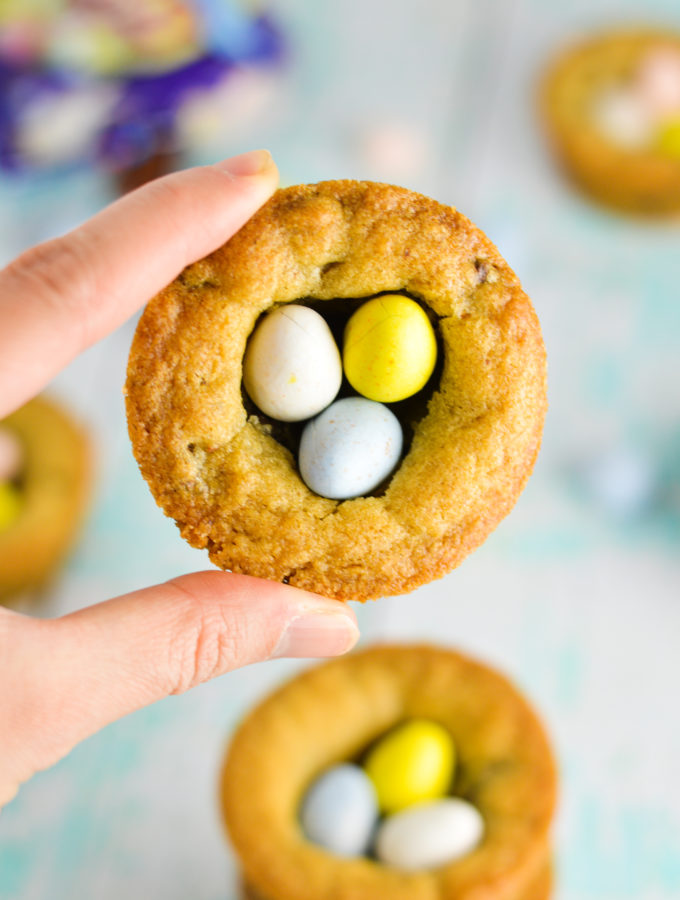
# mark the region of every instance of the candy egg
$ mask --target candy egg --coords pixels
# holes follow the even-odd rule
[[[89,75],[109,75],[124,69],[130,62],[130,49],[124,38],[100,16],[99,21],[77,14],[62,14],[48,30],[49,40],[45,53],[47,60],[51,67],[73,71]]]
[[[117,89],[111,84],[92,82],[64,93],[48,92],[40,94],[22,109],[22,118],[16,137],[19,152],[27,157],[31,163],[40,166],[50,166],[68,163],[87,155],[98,134],[109,122],[109,115],[117,99]]]
[[[382,404],[360,397],[349,397],[337,401],[306,425],[302,435],[299,451],[299,467],[302,478],[311,490],[322,496],[333,499],[346,499],[363,495],[371,491],[390,475],[399,461],[403,440],[401,426],[395,415]]]
[[[658,149],[665,155],[676,160],[680,160],[680,117],[667,122],[660,131],[657,142]]]
[[[593,107],[593,115],[597,127],[604,137],[623,150],[638,151],[652,144],[654,136],[654,125],[649,111],[640,97],[633,91],[621,89],[612,89],[601,94],[597,97]]]
[[[375,849],[378,859],[384,864],[410,871],[441,866],[455,861],[472,851],[480,842],[484,829],[483,819],[475,807],[460,798],[448,798],[416,806],[388,818],[381,825],[376,837]]]
[[[21,508],[21,500],[19,492],[10,482],[0,482],[0,533],[9,528],[14,522],[18,516]]]
[[[577,467],[577,478],[586,493],[604,512],[621,519],[631,519],[649,510],[652,506],[660,489],[660,474],[652,457],[639,448],[630,445],[622,444],[604,449],[594,454]]]
[[[636,87],[643,101],[655,116],[676,115],[680,114],[680,54],[676,49],[668,47],[657,47],[646,54],[641,61],[637,72]]]
[[[380,808],[387,813],[393,813],[411,805],[443,796],[451,785],[455,762],[455,751],[453,742],[448,732],[440,725],[432,721],[415,719],[397,728],[378,742],[369,754],[364,766],[376,789]]]
[[[0,426],[0,482],[8,481],[17,476],[20,470],[22,462],[22,448],[20,442],[13,432]]]
[[[417,177],[425,170],[431,153],[430,143],[425,132],[414,127],[413,121],[386,121],[372,123],[360,137],[360,153],[366,165],[384,178],[401,179]]]
[[[437,351],[435,335],[427,315],[416,301],[402,295],[390,294],[370,300],[357,309],[346,325],[344,336],[343,361],[346,375],[351,385],[362,395],[379,402],[396,402],[414,394],[426,384],[435,366]]]
[[[248,344],[244,359],[243,380],[246,391],[260,410],[273,418],[283,421],[297,421],[314,416],[331,403],[339,390],[342,379],[342,365],[339,351],[329,327],[321,315],[309,308],[294,304],[287,304],[272,311],[257,326]]]
[[[366,854],[370,846],[378,816],[377,800],[372,782],[359,767],[349,764],[333,766],[319,777],[312,785],[305,796],[300,815],[302,827],[308,839],[340,856],[354,857]]]

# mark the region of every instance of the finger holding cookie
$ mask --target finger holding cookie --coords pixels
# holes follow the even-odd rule
[[[0,628],[2,752],[0,756],[0,806],[12,798],[22,782],[67,754],[75,744],[117,718],[157,700],[254,661],[284,656],[330,656],[345,652],[357,641],[356,616],[346,605],[288,586],[221,571],[189,575],[85,608],[62,618],[37,620],[0,607]],[[256,151],[220,164],[181,172],[148,185],[118,201],[72,233],[26,253],[0,273],[0,393],[3,415],[20,406],[79,352],[118,326],[190,263],[224,243],[259,208],[276,187],[277,171],[267,152]],[[14,477],[17,450],[6,435],[2,455],[5,479]],[[5,502],[8,539],[22,527],[25,511],[13,512]]]

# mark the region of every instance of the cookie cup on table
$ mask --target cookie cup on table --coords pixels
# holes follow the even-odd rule
[[[591,197],[618,211],[653,217],[665,217],[680,214],[680,159],[669,157],[654,148],[627,149],[616,145],[600,131],[592,114],[592,105],[597,93],[625,83],[631,78],[636,66],[648,51],[660,48],[680,54],[680,34],[653,28],[632,28],[597,35],[564,51],[548,68],[541,84],[540,101],[541,114],[552,149],[568,175]]]
[[[32,400],[0,422],[0,427],[10,432],[17,438],[23,454],[23,462],[19,478],[21,506],[15,520],[0,534],[0,603],[11,606],[33,603],[35,593],[46,586],[73,545],[85,513],[91,481],[91,458],[89,442],[80,426],[55,402],[43,396]]]
[[[284,582],[342,600],[364,600],[404,593],[445,574],[480,544],[513,506],[532,469],[539,447],[546,406],[545,352],[535,312],[519,281],[488,239],[457,211],[406,189],[366,182],[340,181],[282,189],[222,248],[188,268],[148,306],[138,325],[129,360],[127,387],[128,428],[136,458],[156,500],[192,545],[206,548],[219,568]],[[403,459],[383,491],[339,502],[314,494],[300,478],[294,453],[277,439],[277,425],[251,410],[242,387],[242,367],[247,341],[262,314],[283,303],[311,303],[318,311],[356,308],[357,301],[385,293],[403,293],[417,300],[434,321],[440,347],[440,365],[418,411],[406,424],[411,436]]]
[[[241,868],[247,896],[261,900],[471,900],[543,900],[549,896],[551,884],[549,830],[555,806],[556,776],[554,760],[542,725],[528,703],[506,679],[488,667],[454,651],[426,645],[384,645],[318,666],[293,679],[265,700],[238,727],[226,757],[221,784],[221,799],[227,829]],[[299,809],[307,788],[325,769],[339,762],[357,761],[375,740],[410,718],[427,718],[445,727],[455,742],[458,762],[452,792],[476,806],[484,819],[484,836],[478,847],[457,861],[432,870],[404,872],[368,858],[340,858],[306,840],[299,823]]]

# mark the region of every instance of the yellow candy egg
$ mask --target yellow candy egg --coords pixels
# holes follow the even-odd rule
[[[9,482],[0,482],[0,533],[6,530],[12,525],[19,514],[21,507],[21,501],[19,491]]]
[[[657,145],[660,152],[667,156],[680,161],[680,118],[667,122],[659,134]]]
[[[455,763],[455,751],[453,741],[446,729],[434,722],[417,718],[400,726],[380,740],[370,752],[365,763],[365,770],[375,786],[380,808],[384,813],[391,814],[418,803],[439,798],[445,795],[451,786]]]
[[[420,390],[426,384],[436,364],[437,348],[434,332],[426,313],[414,300],[401,295],[389,294],[369,300],[357,309],[346,325],[344,336],[343,361],[345,374],[356,391],[371,400],[388,403],[405,399]]]

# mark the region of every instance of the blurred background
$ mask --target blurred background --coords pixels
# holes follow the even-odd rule
[[[407,597],[388,599],[357,609],[364,643],[376,638],[444,640],[502,669],[527,693],[546,720],[562,766],[561,804],[555,834],[559,898],[668,900],[680,896],[680,552],[680,224],[620,218],[577,194],[560,174],[543,137],[535,100],[542,71],[567,43],[602,27],[644,22],[680,29],[678,0],[390,0],[223,2],[196,0],[188,17],[179,12],[165,32],[136,35],[86,31],[76,13],[105,6],[124,23],[126,3],[80,2],[65,13],[57,1],[0,0],[0,262],[81,222],[129,186],[151,174],[264,146],[272,150],[285,184],[333,178],[365,178],[399,183],[459,208],[489,235],[520,277],[540,316],[548,349],[550,404],[543,449],[533,477],[513,513],[459,570]],[[83,897],[236,900],[234,862],[224,838],[217,801],[218,770],[230,732],[255,700],[304,664],[282,661],[245,669],[131,716],[85,742],[60,764],[33,779],[0,815],[0,900],[58,900]],[[129,450],[122,398],[125,363],[135,324],[133,320],[69,366],[50,388],[87,427],[95,447],[96,473],[89,518],[67,567],[41,601],[40,613],[52,616],[209,564],[205,555],[188,547],[154,503]],[[77,76],[63,74],[64,59],[77,60]],[[49,42],[34,37],[49,19]]]

